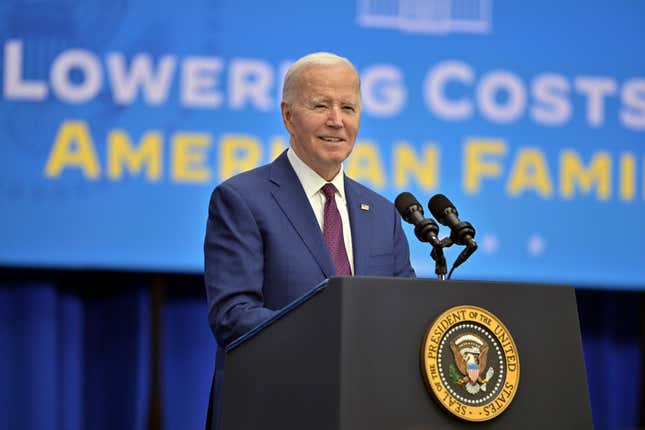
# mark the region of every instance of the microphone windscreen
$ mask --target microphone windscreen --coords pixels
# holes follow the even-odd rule
[[[444,219],[444,211],[449,208],[452,208],[456,210],[454,206],[450,200],[446,196],[442,194],[438,194],[433,196],[428,203],[428,207],[431,213],[435,219],[440,220]]]
[[[411,193],[407,192],[403,192],[396,197],[395,201],[395,205],[399,213],[405,218],[410,207],[416,205],[420,207],[423,214],[423,209],[418,201]]]

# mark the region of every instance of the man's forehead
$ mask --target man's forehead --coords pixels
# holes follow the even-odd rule
[[[301,84],[312,85],[330,83],[341,74],[347,75],[343,79],[343,84],[350,86],[358,86],[359,79],[354,69],[347,65],[340,63],[339,64],[321,65],[310,65],[301,72],[299,79]]]
[[[355,74],[352,69],[347,66],[348,70],[352,72],[350,76],[340,77],[337,72],[321,69],[325,66],[319,66],[319,69],[310,69],[303,72],[300,77],[298,85],[300,94],[309,98],[329,98],[333,96],[336,98],[355,99],[360,96],[360,87],[358,78]]]

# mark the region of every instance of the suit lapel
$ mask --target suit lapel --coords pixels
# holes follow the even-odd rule
[[[284,151],[271,165],[270,180],[275,186],[272,191],[273,196],[284,213],[317,262],[326,277],[335,276],[335,269],[314,213],[297,176],[292,168]]]
[[[358,184],[345,176],[345,190],[347,197],[348,210],[352,235],[352,243],[354,259],[354,275],[361,275],[365,274],[368,267],[371,239],[370,241],[373,218],[371,201],[367,200],[366,194],[362,193]]]

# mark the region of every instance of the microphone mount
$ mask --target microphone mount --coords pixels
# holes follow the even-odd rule
[[[447,272],[447,265],[443,250],[442,242],[437,237],[439,229],[436,223],[432,219],[424,218],[416,224],[414,231],[417,238],[422,242],[429,242],[433,248],[430,254],[431,258],[435,261],[435,273],[440,280],[444,280]]]

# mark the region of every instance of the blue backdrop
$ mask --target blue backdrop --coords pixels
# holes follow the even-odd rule
[[[331,0],[317,5],[285,0],[268,2],[244,0],[161,2],[135,1],[33,2],[8,0],[0,8],[0,35],[2,68],[0,190],[2,210],[0,264],[17,266],[82,267],[201,272],[201,251],[208,196],[213,186],[226,177],[269,160],[288,143],[278,110],[282,76],[290,61],[312,51],[329,50],[351,58],[361,73],[364,111],[358,146],[346,166],[350,175],[392,198],[407,189],[424,201],[437,192],[445,193],[477,229],[481,250],[459,273],[466,278],[544,281],[616,288],[643,288],[645,277],[639,245],[645,238],[645,160],[642,148],[645,125],[645,58],[642,54],[644,5],[634,1],[544,2],[521,3],[501,0]],[[422,276],[433,274],[426,248],[413,242],[413,265]]]

